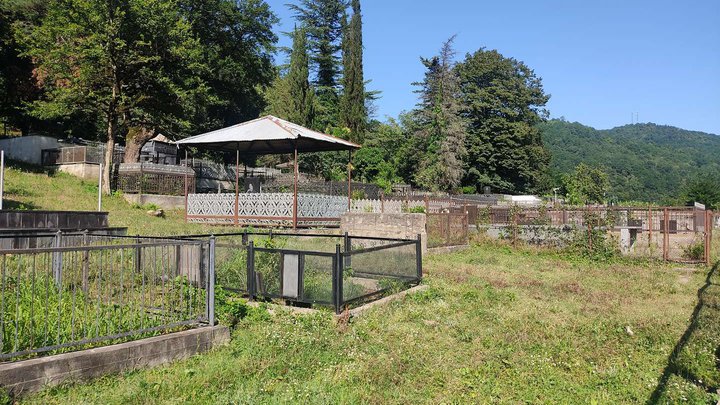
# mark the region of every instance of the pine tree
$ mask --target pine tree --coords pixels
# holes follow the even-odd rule
[[[352,0],[353,15],[344,33],[343,40],[343,95],[341,101],[341,118],[343,123],[351,132],[351,140],[362,143],[367,121],[367,112],[365,104],[366,95],[364,83],[363,60],[362,19],[359,0]]]
[[[427,69],[424,82],[414,84],[422,87],[418,91],[420,98],[419,108],[415,110],[415,136],[419,137],[425,150],[414,180],[418,185],[427,189],[451,191],[459,186],[463,177],[463,159],[466,154],[464,143],[467,123],[461,115],[459,83],[452,61],[455,54],[452,45],[455,37],[453,36],[443,44],[439,55],[428,59],[420,58]]]
[[[309,60],[307,50],[306,30],[296,28],[293,34],[293,47],[290,60],[290,68],[287,76],[289,84],[289,94],[291,98],[290,102],[293,107],[288,120],[307,127],[312,127],[314,118],[314,91],[309,82]]]

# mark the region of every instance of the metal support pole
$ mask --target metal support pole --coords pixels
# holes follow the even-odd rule
[[[294,150],[294,181],[293,204],[293,229],[297,229],[298,221],[298,178],[299,174],[298,163],[298,157],[297,146],[295,143]]]
[[[417,234],[416,249],[416,271],[418,283],[422,280],[423,273],[422,264],[422,238],[421,234]]]
[[[254,258],[254,241],[249,241],[247,248],[247,286],[249,298],[251,300],[255,299],[256,293],[255,279]]]
[[[348,202],[347,209],[349,213],[351,210],[352,191],[351,182],[352,159],[352,151],[348,149],[348,163],[347,170],[348,186],[347,184],[348,191],[347,189],[348,195]]]
[[[215,239],[214,235],[211,235],[209,240],[208,271],[207,301],[207,309],[208,325],[215,325]]]
[[[101,211],[102,210],[101,206],[102,200],[102,189],[103,181],[102,183],[103,177],[103,163],[100,163],[99,167],[98,186],[98,204],[97,211]]]
[[[236,161],[235,192],[235,201],[234,220],[234,224],[237,226],[239,223],[239,217],[238,219],[239,211],[239,142],[236,149]]]
[[[3,210],[4,187],[4,150],[0,150],[0,210]]]
[[[62,251],[55,251],[52,258],[53,270],[53,276],[59,290],[62,286]],[[62,231],[58,230],[55,236],[54,243],[54,247],[58,248],[62,247]]]
[[[185,222],[187,222],[188,204],[188,175],[187,171],[188,159],[188,153],[186,148],[185,153],[184,175],[184,196],[185,212],[184,219],[185,217]]]

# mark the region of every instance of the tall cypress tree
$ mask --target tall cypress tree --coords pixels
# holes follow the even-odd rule
[[[313,125],[315,111],[314,110],[315,96],[314,91],[309,82],[309,59],[307,51],[307,39],[305,30],[296,28],[293,33],[293,46],[290,61],[290,66],[287,78],[289,87],[290,103],[293,107],[288,117],[289,120],[298,124],[309,127]]]
[[[308,47],[315,75],[314,81],[318,101],[314,127],[323,131],[332,126],[337,126],[339,119],[338,115],[339,105],[338,88],[340,73],[340,59],[342,34],[344,25],[343,20],[347,6],[346,0],[301,0],[298,5],[289,5],[290,9],[294,11],[296,17],[306,29],[309,41]]]
[[[364,83],[363,60],[362,18],[359,0],[352,0],[352,6],[353,14],[343,36],[343,96],[341,102],[341,118],[344,125],[350,129],[352,141],[362,142],[367,121],[367,112],[365,104],[366,93]]]

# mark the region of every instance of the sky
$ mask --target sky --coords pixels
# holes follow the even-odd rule
[[[418,100],[411,82],[422,80],[424,71],[419,59],[437,54],[443,42],[456,33],[455,46],[458,60],[481,48],[496,49],[505,56],[523,61],[542,79],[545,92],[552,96],[547,106],[553,119],[561,117],[600,129],[606,129],[640,121],[720,134],[720,0],[690,1],[583,1],[361,0],[363,20],[365,78],[370,81],[368,90],[381,90],[375,118],[382,120],[413,108]],[[266,0],[281,21],[274,29],[281,36],[280,45],[291,46],[290,39],[279,33],[293,30],[295,20],[285,4],[298,0]],[[277,62],[285,62],[286,55],[280,54]]]

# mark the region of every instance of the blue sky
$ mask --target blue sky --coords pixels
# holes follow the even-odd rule
[[[435,55],[444,40],[457,33],[455,45],[459,58],[482,47],[496,49],[505,55],[523,61],[543,79],[545,91],[553,96],[548,105],[552,117],[562,117],[601,129],[610,128],[630,123],[632,113],[637,113],[640,122],[650,122],[720,134],[720,1],[575,1],[363,0],[365,54],[364,58],[366,79],[372,80],[369,89],[382,91],[377,107],[376,118],[395,117],[402,111],[412,109],[417,101],[411,83],[422,79],[423,69],[418,57]],[[291,31],[295,22],[286,5],[290,0],[266,0],[281,20],[275,31]],[[290,40],[281,35],[281,45],[290,46]]]

